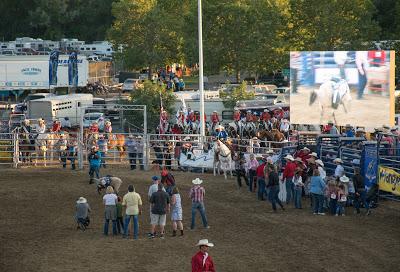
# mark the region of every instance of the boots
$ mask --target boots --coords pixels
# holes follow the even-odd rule
[[[181,236],[185,235],[183,234],[183,230],[180,230]]]
[[[176,235],[176,230],[173,230],[172,238],[173,237],[177,236]]]

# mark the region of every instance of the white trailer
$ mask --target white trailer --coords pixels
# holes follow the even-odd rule
[[[42,118],[49,122],[58,119],[63,119],[68,116],[72,126],[76,126],[80,124],[80,121],[84,113],[84,108],[93,105],[93,95],[89,94],[72,94],[70,95],[64,95],[56,96],[34,100],[28,101],[27,113],[28,119],[37,119]]]

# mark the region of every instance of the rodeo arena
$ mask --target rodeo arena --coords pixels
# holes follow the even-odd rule
[[[400,150],[400,131],[398,126],[388,125],[370,128],[356,124],[338,125],[334,115],[324,125],[291,124],[291,96],[289,88],[282,87],[285,93],[281,97],[268,87],[253,85],[255,89],[263,87],[272,100],[238,101],[233,110],[221,109],[222,99],[212,91],[203,91],[206,95],[203,107],[199,106],[201,99],[191,99],[193,92],[185,90],[175,93],[175,110],[168,113],[160,104],[158,128],[147,127],[148,109],[146,105],[122,103],[122,92],[111,94],[101,101],[99,94],[81,93],[64,94],[25,92],[26,98],[12,105],[4,103],[0,131],[0,168],[4,188],[1,192],[3,206],[8,202],[14,203],[2,217],[2,235],[17,241],[17,247],[8,240],[1,246],[1,258],[19,258],[24,261],[4,264],[5,271],[46,271],[51,268],[96,270],[123,267],[110,265],[108,257],[123,262],[133,262],[139,271],[189,271],[194,239],[201,249],[216,246],[209,252],[214,256],[199,261],[211,271],[275,271],[267,268],[267,263],[284,259],[279,265],[279,271],[287,271],[296,267],[308,270],[333,271],[326,267],[339,265],[336,270],[353,267],[365,271],[393,271],[399,250]],[[351,257],[343,257],[345,249],[355,251]],[[206,271],[195,269],[196,254],[192,260],[192,271]],[[318,118],[319,112],[305,112]],[[148,263],[149,255],[153,259],[151,269]],[[16,87],[9,92],[25,91]],[[295,256],[303,254],[312,254],[305,258]],[[46,258],[40,258],[42,251],[46,251]],[[159,75],[159,80],[164,81],[166,76]],[[204,133],[202,129],[202,114],[204,119]],[[122,257],[129,250],[132,254]],[[17,222],[15,218],[27,218]]]

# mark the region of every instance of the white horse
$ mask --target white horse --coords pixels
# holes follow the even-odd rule
[[[342,105],[346,114],[350,108],[350,102],[352,99],[350,91],[348,84],[346,80],[341,79],[337,82],[330,80],[323,83],[319,88],[314,90],[311,94],[310,98],[309,105],[312,105],[318,98],[318,102],[320,111],[320,122],[322,123],[324,115],[327,112],[328,108],[332,108],[332,116],[334,115],[334,111],[337,110],[340,105]]]
[[[46,166],[47,162],[47,156],[46,158],[48,147],[48,143],[49,135],[46,133],[40,133],[42,134],[38,134],[37,138],[35,140],[35,154],[36,152],[35,167],[37,164],[38,159],[42,158],[44,162],[44,166]]]
[[[220,169],[222,169],[223,170],[225,179],[227,179],[227,172],[230,171],[231,178],[233,176],[232,171],[232,163],[231,152],[229,148],[223,143],[219,140],[217,140],[214,144],[213,151],[214,151],[214,155],[213,172],[215,177],[217,170],[219,175],[220,173]]]

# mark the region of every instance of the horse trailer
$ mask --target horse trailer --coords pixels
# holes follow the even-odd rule
[[[63,95],[51,97],[28,101],[27,111],[27,115],[29,119],[35,119],[42,118],[48,121],[56,119],[60,119],[68,117],[72,126],[78,126],[83,114],[85,113],[83,109],[86,107],[89,107],[93,105],[93,94],[72,94],[70,95]]]

